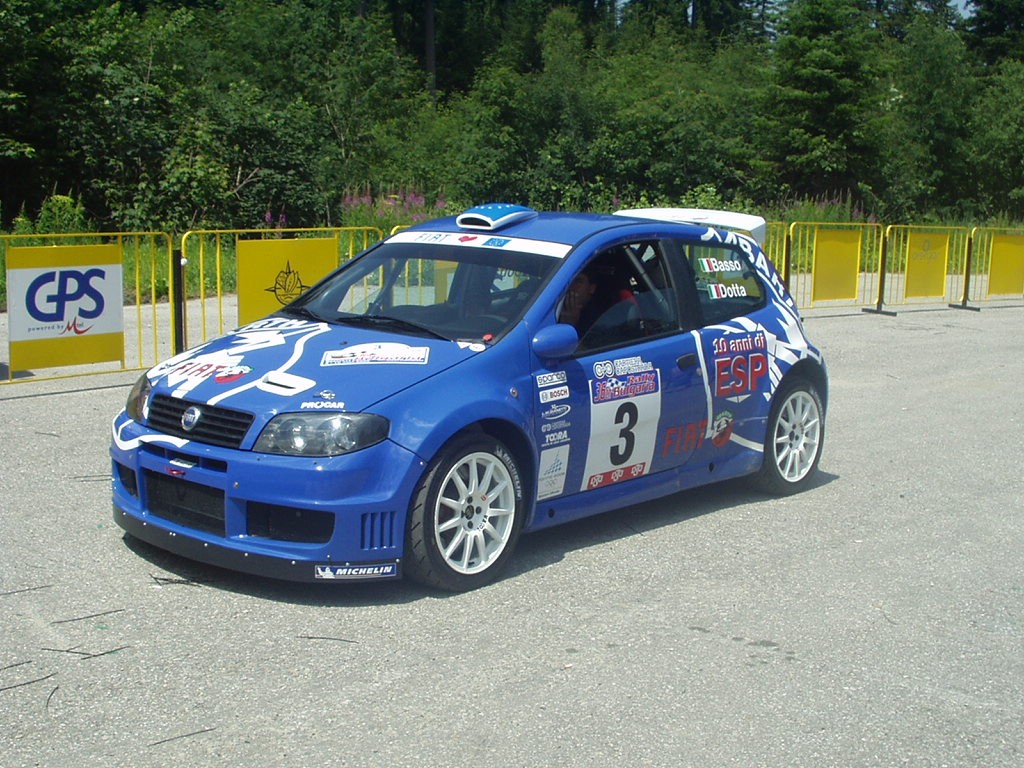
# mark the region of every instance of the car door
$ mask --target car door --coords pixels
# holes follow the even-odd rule
[[[708,408],[700,361],[699,336],[691,332],[693,324],[681,310],[677,291],[661,240],[624,243],[597,255],[594,261],[604,260],[618,285],[606,292],[614,299],[583,332],[578,350],[572,358],[535,372],[539,403],[536,438],[540,446],[538,500],[615,486],[669,470],[686,462],[704,438]]]
[[[744,453],[759,453],[763,448],[763,430],[772,387],[771,360],[772,336],[760,318],[767,310],[767,294],[751,263],[743,252],[725,243],[708,241],[683,245],[691,283],[684,286],[691,294],[699,311],[699,336],[711,413],[706,441],[700,448],[709,460],[724,462]]]

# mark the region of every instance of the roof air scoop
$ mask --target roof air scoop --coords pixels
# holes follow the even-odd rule
[[[537,212],[533,208],[507,203],[489,203],[471,208],[456,216],[456,223],[460,228],[476,230],[494,231],[516,222],[537,216]]]

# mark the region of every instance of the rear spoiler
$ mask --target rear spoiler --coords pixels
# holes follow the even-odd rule
[[[719,210],[683,208],[644,208],[642,209],[626,209],[615,211],[615,215],[670,222],[698,224],[738,231],[748,234],[763,246],[766,232],[766,220],[762,217],[750,214]]]

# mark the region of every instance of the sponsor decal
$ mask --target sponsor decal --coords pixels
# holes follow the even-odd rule
[[[551,372],[553,373],[538,374],[536,377],[537,384],[539,388],[542,388],[559,384],[563,384],[567,383],[567,375],[565,371]]]
[[[543,443],[545,446],[556,445],[570,441],[568,430],[564,429],[561,430],[551,431],[544,435],[544,439]]]
[[[554,422],[548,423],[541,426],[541,431],[543,435],[557,430],[563,430],[571,428],[571,422],[567,420],[560,420]]]
[[[610,361],[599,361],[594,363],[594,374],[597,379],[653,371],[653,363],[644,360],[637,356]]]
[[[474,342],[460,341],[457,342],[460,349],[467,349],[472,352],[483,352],[487,347],[484,343]]]
[[[734,425],[734,414],[730,411],[723,411],[715,417],[712,429],[712,443],[717,448],[722,448],[728,443],[733,433]]]
[[[767,340],[764,332],[758,331],[753,333],[741,334],[732,334],[718,337],[713,340],[714,355],[724,355],[732,353],[752,351],[757,349],[762,350],[767,349]]]
[[[305,401],[301,403],[300,408],[304,410],[342,410],[346,407],[344,402],[328,400],[314,400],[312,401]]]
[[[407,230],[395,234],[388,239],[388,243],[420,243],[475,247],[488,246],[513,251],[542,255],[560,259],[565,257],[573,247],[568,244],[522,238],[490,237],[482,243],[480,237],[457,233],[428,232]]]
[[[224,368],[214,373],[214,381],[219,384],[227,384],[235,382],[244,376],[252,372],[252,367],[245,365],[237,365]]]
[[[698,263],[702,271],[707,272],[738,272],[744,269],[744,263],[738,260],[721,260],[714,258],[699,258]]]
[[[568,464],[569,450],[568,444],[541,451],[538,472],[538,500],[550,498],[563,494]]]
[[[758,351],[747,353],[742,353],[729,357],[715,358],[715,377],[716,387],[715,394],[719,397],[735,397],[745,395],[758,389],[760,380],[769,373],[768,357],[764,352]]]
[[[273,293],[278,302],[282,305],[286,305],[295,299],[310,287],[302,282],[299,273],[291,268],[290,261],[288,261],[284,270],[278,273],[273,286],[263,289],[267,292]]]
[[[324,353],[321,362],[321,367],[345,365],[378,364],[407,364],[424,365],[428,363],[430,348],[426,347],[414,347],[401,343],[387,342],[354,345],[341,350],[330,350]]]
[[[702,445],[707,428],[707,419],[683,425],[669,426],[666,430],[662,445],[661,457],[666,457],[670,454],[689,453]]]
[[[646,464],[643,462],[629,466],[615,469],[591,475],[586,482],[587,489],[593,489],[642,476],[646,473]]]
[[[746,297],[748,295],[745,287],[738,284],[727,285],[719,283],[711,283],[707,287],[710,298],[714,300],[726,298]]]
[[[768,345],[766,334],[761,330],[738,334],[727,334],[713,339],[715,378],[715,394],[719,397],[736,397],[743,396],[759,389],[759,381],[769,373],[769,360],[766,352]]]
[[[592,400],[594,404],[626,399],[654,393],[659,391],[659,376],[657,370],[649,372],[629,375],[623,378],[600,379],[591,381],[591,390]]]
[[[570,393],[568,386],[562,386],[541,390],[539,396],[541,404],[569,398]]]
[[[571,406],[568,404],[554,404],[541,413],[541,417],[546,420],[549,421],[560,419],[568,414],[571,410]]]
[[[389,563],[354,565],[315,565],[315,579],[335,580],[377,578],[389,578],[398,576],[398,568],[397,563]]]

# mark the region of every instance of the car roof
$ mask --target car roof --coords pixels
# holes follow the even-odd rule
[[[649,227],[655,223],[651,217],[573,212],[539,212],[527,207],[508,204],[487,204],[469,209],[459,215],[425,222],[414,226],[410,230],[438,232],[465,232],[479,235],[489,233],[496,236],[524,238],[571,245],[575,245],[593,235],[610,229],[630,227],[645,223]],[[657,223],[691,231],[679,234],[697,237],[705,232],[709,224],[697,225],[687,222],[659,219]]]

